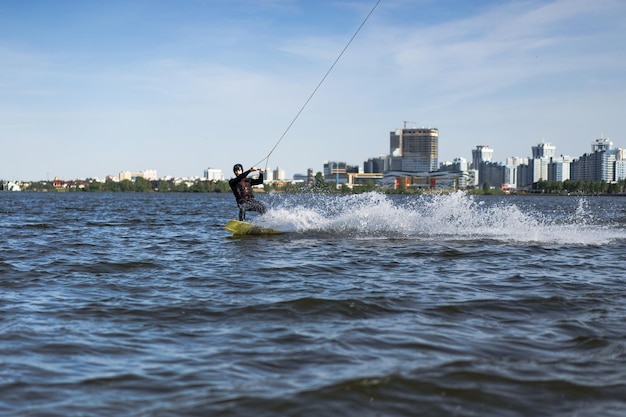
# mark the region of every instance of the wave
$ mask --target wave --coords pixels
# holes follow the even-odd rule
[[[566,206],[557,206],[533,204],[520,200],[518,205],[514,199],[480,199],[461,192],[446,194],[411,196],[392,196],[373,192],[348,196],[302,195],[275,197],[267,214],[254,220],[256,224],[289,232],[309,234],[371,238],[409,238],[451,240],[473,240],[477,239],[526,243],[601,245],[626,238],[626,231],[623,224],[602,216],[602,212],[583,199],[569,200]],[[543,197],[531,197],[536,202]]]

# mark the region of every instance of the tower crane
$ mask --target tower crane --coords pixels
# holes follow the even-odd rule
[[[406,127],[407,123],[414,124],[416,124],[416,122],[404,121],[403,122],[404,127],[402,128],[406,129]]]

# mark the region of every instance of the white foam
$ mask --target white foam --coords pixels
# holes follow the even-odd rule
[[[375,238],[411,238],[449,240],[491,239],[509,242],[529,242],[567,244],[606,244],[616,239],[626,239],[626,232],[623,227],[612,227],[599,221],[584,201],[580,200],[575,211],[569,215],[558,212],[548,213],[535,208],[521,208],[505,199],[487,203],[462,192],[433,195],[392,196],[373,192],[354,195],[326,195],[312,194],[284,195],[274,199],[267,214],[259,218],[255,222],[271,228],[300,233],[313,232]]]

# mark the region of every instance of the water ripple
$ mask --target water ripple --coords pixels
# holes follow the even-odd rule
[[[537,197],[473,198],[461,194],[433,196],[386,196],[375,193],[356,196],[259,194],[271,210],[254,222],[291,231],[279,237],[232,239],[222,226],[235,215],[231,195],[62,193],[1,193],[0,208],[0,260],[0,414],[20,416],[114,415],[341,416],[550,416],[583,415],[622,416],[626,411],[626,335],[623,324],[626,317],[625,275],[626,237],[621,200]]]

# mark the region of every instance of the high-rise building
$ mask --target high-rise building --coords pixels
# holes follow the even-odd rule
[[[391,170],[396,170],[415,173],[436,171],[438,167],[438,139],[439,131],[435,128],[402,128],[390,133],[390,162],[389,166]]]
[[[588,154],[587,153],[571,162],[571,179],[575,180],[598,181],[612,182],[616,180],[616,163],[619,153],[613,149],[613,142],[606,138],[599,138],[591,143],[592,153]]]
[[[493,149],[491,149],[486,145],[477,145],[476,149],[472,150],[472,167],[477,170],[478,170],[482,162],[491,162],[493,157]]]
[[[387,159],[383,156],[376,158],[371,158],[364,162],[364,173],[383,173],[389,169],[386,169],[387,165]]]
[[[621,180],[626,179],[626,149],[619,148],[615,150],[615,180],[617,181]]]
[[[543,142],[537,145],[532,147],[532,159],[529,160],[529,172],[531,176],[529,180],[533,184],[541,180],[548,181],[549,177],[548,171],[549,165],[556,152],[556,147],[549,143]]]
[[[507,157],[505,161],[505,165],[510,166],[518,166],[524,164],[528,165],[528,158],[526,157]]]
[[[488,184],[492,188],[498,188],[502,186],[505,182],[506,176],[506,171],[505,166],[499,163],[493,162],[481,162],[479,170],[479,178],[480,184]]]
[[[503,185],[507,185],[511,189],[517,189],[517,187],[518,165],[510,165],[508,164],[504,166],[504,180]]]
[[[540,181],[546,181],[549,179],[548,172],[548,167],[552,158],[544,157],[540,157],[538,158],[533,158],[529,160],[529,165],[530,183],[534,184]]]
[[[530,172],[530,165],[528,160],[526,163],[522,163],[517,166],[517,188],[525,188],[532,185],[531,177]]]
[[[570,156],[563,156],[556,158],[552,158],[548,166],[548,180],[562,182],[570,179],[570,167],[572,160]]]
[[[526,187],[529,184],[528,173],[529,158],[525,157],[507,157],[505,164],[507,171],[505,174],[505,184],[509,185],[513,189]]]
[[[275,181],[283,181],[286,179],[286,175],[285,171],[280,168],[281,167],[276,167],[276,169],[272,171],[272,180]]]
[[[602,138],[598,138],[593,142],[592,143],[592,152],[598,152],[609,151],[613,150],[613,143],[610,139],[600,137]]]
[[[492,182],[487,180],[487,176],[493,177],[493,167],[486,166],[491,163],[494,151],[486,145],[478,145],[476,149],[472,150],[472,168],[477,171],[478,176],[477,180],[480,185],[486,182],[490,184]],[[502,180],[500,180],[498,186],[502,184]]]

